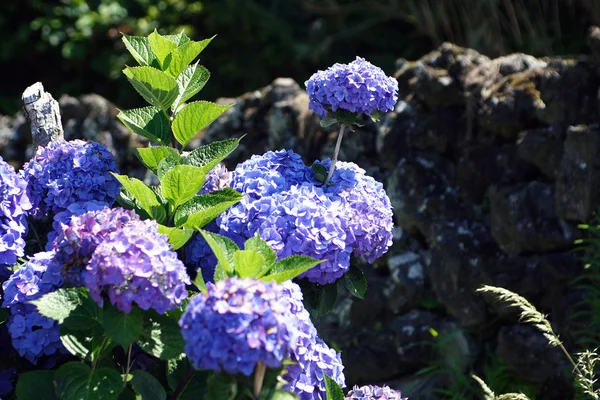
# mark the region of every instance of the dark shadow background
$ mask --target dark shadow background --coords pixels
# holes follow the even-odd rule
[[[142,100],[126,83],[121,71],[125,64],[134,64],[121,42],[119,32],[136,35],[146,35],[156,28],[163,34],[176,33],[182,29],[195,41],[218,34],[202,55],[201,62],[212,72],[212,79],[200,95],[203,99],[237,95],[264,86],[278,76],[289,76],[302,83],[317,69],[323,69],[336,62],[350,62],[358,54],[392,74],[396,58],[416,59],[445,40],[473,48],[491,57],[518,51],[538,56],[586,53],[585,35],[590,25],[600,24],[600,1],[596,0],[200,0],[21,0],[3,2],[0,18],[0,69],[2,80],[0,95],[0,114],[11,114],[19,109],[22,90],[38,80],[56,97],[64,93],[74,95],[97,92],[125,109],[142,105]]]

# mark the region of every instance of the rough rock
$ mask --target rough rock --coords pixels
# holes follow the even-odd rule
[[[563,155],[564,145],[564,133],[563,129],[556,127],[549,127],[547,128],[539,128],[521,132],[518,141],[518,155],[524,160],[536,166],[541,171],[543,175],[552,180],[557,178],[559,166]]]
[[[510,254],[519,254],[525,252],[545,252],[568,249],[579,235],[575,226],[558,217],[555,210],[554,186],[537,181],[533,181],[524,185],[501,187],[491,187],[488,195],[490,204],[490,223],[492,234],[503,250]]]
[[[597,207],[599,202],[600,188],[600,130],[597,125],[591,126],[579,125],[568,128],[564,145],[564,154],[558,168],[556,184],[556,213],[562,218],[580,221],[586,220]]]

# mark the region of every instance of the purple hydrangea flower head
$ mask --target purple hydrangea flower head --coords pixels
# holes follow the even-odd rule
[[[240,243],[254,236],[257,231],[280,258],[301,254],[325,261],[301,275],[313,282],[324,284],[333,282],[348,270],[352,248],[346,246],[346,227],[339,209],[340,203],[332,200],[319,188],[309,184],[291,186],[289,190],[280,192],[254,200],[248,195],[221,216],[220,225],[222,234]]]
[[[106,203],[97,201],[88,201],[84,202],[77,202],[70,205],[65,210],[58,213],[53,216],[52,231],[48,233],[48,240],[46,246],[46,250],[49,251],[53,250],[55,244],[54,242],[57,237],[59,232],[63,229],[63,225],[68,225],[70,221],[71,217],[80,215],[90,211],[98,211],[110,206]]]
[[[57,322],[41,315],[34,305],[27,303],[59,288],[51,280],[47,280],[45,275],[49,266],[55,262],[54,252],[42,252],[35,255],[18,269],[8,280],[3,283],[4,297],[3,307],[8,308],[10,314],[7,323],[9,333],[12,339],[12,344],[21,356],[36,364],[39,358],[45,355],[52,355],[66,351],[60,340],[59,326]]]
[[[254,199],[288,190],[291,186],[307,182],[310,170],[304,163],[300,155],[292,151],[281,150],[279,151],[270,151],[260,156],[254,155],[248,160],[242,163],[238,164],[233,172],[230,187]]]
[[[206,194],[229,187],[232,178],[232,174],[223,164],[219,164],[206,174],[206,179],[204,184],[201,189],[199,194]]]
[[[391,202],[384,189],[382,184],[366,174],[364,169],[353,163],[345,162],[337,162],[331,181],[334,185],[322,187],[326,193],[335,195],[341,200],[343,216],[347,226],[346,244],[354,249],[353,255],[365,257],[370,264],[378,258],[385,254],[392,244],[393,214]],[[329,168],[331,161],[327,159],[321,163],[324,167]]]
[[[301,400],[326,400],[326,390],[323,371],[335,380],[341,387],[345,387],[345,379],[340,355],[330,348],[317,336],[317,332],[302,301],[302,292],[297,284],[288,281],[282,284],[284,295],[289,299],[290,309],[295,318],[296,328],[298,332],[296,347],[292,350],[290,358],[294,363],[287,366],[283,378],[287,383],[284,389],[297,394]]]
[[[202,235],[198,233],[185,245],[185,265],[202,274],[203,278],[205,282],[214,282],[214,275],[217,263],[218,263],[216,256]],[[215,220],[213,221],[202,229],[214,233],[219,233],[219,228]]]
[[[361,386],[363,387],[355,386],[348,394],[345,399],[348,400],[407,400],[407,398],[402,398],[401,393],[386,386],[381,387],[372,385]]]
[[[126,224],[109,234],[96,248],[87,266],[84,280],[85,284],[90,290],[90,296],[102,307],[104,300],[104,292],[108,295],[110,302],[123,312],[129,313],[133,304],[144,310],[153,309],[162,314],[175,308],[187,297],[186,285],[191,283],[185,267],[171,248],[167,236],[159,233],[157,222],[150,220]]]
[[[395,78],[387,76],[380,68],[373,65],[364,59],[357,56],[355,61],[348,64],[335,64],[324,71],[319,71],[311,76],[305,83],[306,88],[309,95],[309,108],[317,113],[322,117],[326,116],[328,112],[334,112],[340,109],[346,110],[357,114],[363,113],[369,115],[375,111],[387,112],[393,110],[398,98],[398,83]]]
[[[113,232],[121,229],[126,225],[140,220],[138,215],[131,211],[119,207],[112,209],[105,206],[100,209],[96,209],[96,205],[89,203],[85,205],[76,206],[75,213],[79,208],[84,209],[88,208],[92,210],[79,215],[74,215],[67,219],[67,223],[59,222],[59,228],[52,243],[48,246],[56,251],[57,262],[51,265],[48,272],[57,279],[64,279],[76,286],[80,286],[85,272],[85,268],[97,246]]]
[[[207,284],[207,294],[199,294],[192,298],[179,322],[184,340],[186,353],[197,369],[224,371],[231,374],[241,373],[248,376],[252,373],[257,363],[261,362],[270,368],[279,368],[295,344],[294,318],[290,315],[289,306],[278,284],[250,279],[231,278]]]
[[[33,217],[40,218],[51,212],[55,214],[67,209],[74,202],[95,200],[112,205],[120,190],[120,184],[109,172],[118,172],[114,156],[106,147],[98,143],[76,140],[72,141],[60,141],[51,143],[46,147],[40,147],[31,161],[25,164],[23,171],[23,176],[27,182],[27,192],[34,206]]]
[[[0,278],[6,278],[10,273],[7,267],[11,267],[17,263],[17,258],[24,255],[25,242],[24,238],[27,232],[27,223],[26,219],[28,214],[32,209],[32,205],[26,192],[27,184],[23,178],[15,172],[14,168],[6,162],[0,156]]]

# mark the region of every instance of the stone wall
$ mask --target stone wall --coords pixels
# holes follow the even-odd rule
[[[404,394],[417,400],[445,398],[435,392],[470,370],[484,376],[483,364],[491,358],[502,363],[517,380],[537,385],[543,399],[568,399],[573,397],[566,377],[567,361],[559,351],[547,347],[545,338],[530,326],[519,325],[513,311],[492,305],[474,291],[484,283],[507,288],[526,297],[547,314],[571,351],[580,322],[569,318],[582,296],[568,283],[582,272],[582,265],[572,252],[572,242],[583,235],[576,225],[590,219],[600,200],[600,139],[598,89],[600,85],[600,30],[592,30],[590,37],[591,54],[575,58],[538,59],[519,53],[491,60],[475,51],[445,44],[416,61],[399,60],[396,75],[401,87],[400,101],[379,125],[369,124],[346,135],[339,159],[355,162],[385,184],[395,210],[395,242],[389,253],[372,267],[363,265],[370,284],[365,301],[342,296],[335,312],[318,321],[323,337],[342,349],[348,383],[384,382],[402,389]],[[320,129],[317,116],[308,110],[308,96],[296,82],[280,77],[267,87],[241,96],[230,110],[191,145],[247,134],[239,149],[228,160],[229,166],[267,150],[290,148],[302,154],[306,162],[331,156],[337,128]],[[63,96],[60,101],[67,138],[83,137],[105,143],[117,154],[122,171],[144,178],[144,173],[128,149],[146,144],[118,123],[114,106],[103,99],[91,94],[77,99]],[[27,128],[22,117],[0,118],[0,155],[18,165],[26,159]],[[416,371],[433,364],[447,368],[445,374],[415,376]]]

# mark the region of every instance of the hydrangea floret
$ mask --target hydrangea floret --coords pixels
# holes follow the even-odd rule
[[[385,385],[381,387],[373,385],[367,385],[360,387],[355,385],[352,390],[347,394],[346,400],[409,400],[406,398],[402,398],[400,391],[394,390],[389,387]]]
[[[153,309],[161,314],[174,309],[187,297],[186,285],[191,283],[183,263],[179,260],[169,244],[166,236],[159,233],[156,221],[147,220],[124,224],[121,228],[110,233],[96,248],[86,268],[85,285],[90,291],[90,296],[102,307],[105,293],[112,304],[125,313],[130,313],[134,303],[143,310]]]
[[[118,172],[114,156],[106,147],[96,142],[88,142],[80,140],[51,142],[47,147],[39,147],[32,159],[24,165],[23,176],[27,184],[27,193],[34,207],[32,213],[35,218],[41,218],[50,213],[58,213],[65,210],[72,204],[77,202],[95,200],[112,205],[119,193],[120,187],[119,182],[109,173]]]
[[[25,242],[24,238],[28,230],[27,221],[26,219],[32,208],[29,198],[26,191],[27,184],[23,178],[15,172],[14,168],[6,162],[0,157],[0,272],[0,277],[6,278],[10,274],[8,268],[17,263],[17,259],[24,255]]]
[[[230,278],[207,284],[207,293],[198,295],[192,298],[179,322],[185,343],[185,352],[197,369],[220,371],[235,374],[251,375],[259,362],[270,368],[280,368],[283,362],[295,345],[296,336],[294,320],[289,307],[280,287],[273,282],[269,283],[253,279]]]

